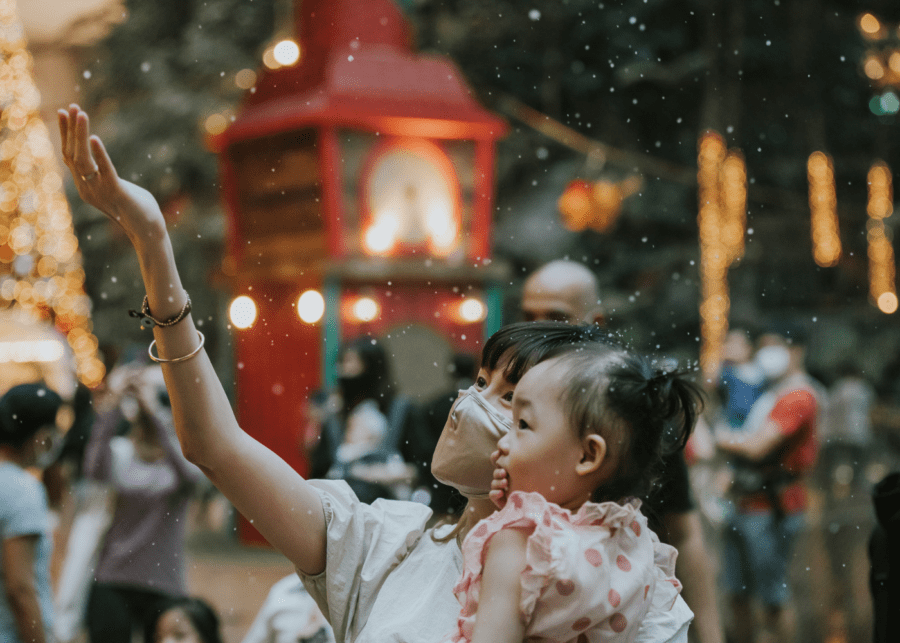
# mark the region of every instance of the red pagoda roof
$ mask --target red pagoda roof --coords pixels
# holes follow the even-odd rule
[[[505,133],[507,126],[501,119],[485,109],[475,100],[457,68],[444,57],[418,55],[410,49],[407,22],[391,0],[303,0],[298,11],[298,31],[301,35],[301,61],[296,65],[262,73],[253,93],[248,94],[241,114],[226,131],[212,140],[213,147],[220,149],[238,141],[262,137],[295,128],[323,125],[337,126],[408,135],[413,132],[426,137],[462,139],[497,139]]]

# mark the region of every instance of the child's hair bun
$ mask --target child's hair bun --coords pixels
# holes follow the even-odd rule
[[[664,456],[686,445],[702,407],[702,393],[698,386],[686,378],[686,373],[671,369],[660,368],[647,357],[624,350],[607,371],[606,410],[611,423],[624,433],[621,442],[625,447],[619,455],[619,467],[614,481],[604,487],[603,495],[617,499],[626,495],[641,495],[646,492]]]

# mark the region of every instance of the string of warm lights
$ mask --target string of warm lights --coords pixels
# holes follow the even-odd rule
[[[701,327],[700,366],[705,377],[709,378],[713,376],[721,362],[725,337],[727,333],[730,304],[727,280],[728,260],[728,249],[724,243],[721,189],[722,168],[726,158],[725,140],[716,131],[706,131],[699,140],[698,167],[699,204],[698,221],[700,248],[701,297],[700,309]]]
[[[729,265],[743,256],[744,250],[744,234],[746,226],[747,192],[746,163],[743,156],[739,151],[733,150],[728,153],[723,162],[720,173],[720,203],[723,219],[722,237]]]
[[[895,259],[889,231],[883,221],[893,213],[892,179],[890,170],[886,164],[879,161],[872,166],[868,174],[868,205],[867,210],[869,218],[867,226],[870,290],[872,300],[882,312],[889,314],[896,312],[898,305],[895,283]]]
[[[809,201],[811,212],[811,230],[814,260],[820,267],[832,267],[837,264],[842,252],[838,226],[837,203],[833,165],[831,157],[818,151],[812,153],[808,160]]]
[[[90,317],[91,303],[83,288],[85,276],[67,202],[62,189],[63,183],[47,128],[38,114],[40,96],[31,76],[32,60],[27,50],[24,31],[18,19],[14,0],[0,0],[0,103],[4,106],[0,115],[0,307],[21,309],[37,319],[52,320],[66,338],[74,354],[78,378],[88,386],[97,386],[105,375],[103,363],[97,357],[98,341],[92,333]]]

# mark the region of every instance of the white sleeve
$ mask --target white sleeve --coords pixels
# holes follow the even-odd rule
[[[387,577],[415,545],[424,532],[426,524],[432,513],[426,506],[416,503],[387,500],[378,500],[371,505],[360,502],[347,484],[339,480],[313,480],[309,483],[316,488],[322,498],[327,534],[326,568],[320,575],[308,576],[298,570],[298,575],[332,627],[338,642],[351,641],[366,623],[379,590]]]

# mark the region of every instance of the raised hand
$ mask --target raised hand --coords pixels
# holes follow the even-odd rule
[[[80,197],[86,202],[100,210],[112,220],[121,225],[133,243],[137,244],[147,236],[156,236],[165,229],[165,222],[157,202],[147,190],[119,177],[99,137],[90,134],[88,115],[77,104],[71,104],[67,110],[59,109],[58,116],[64,162],[71,172]]]
[[[507,499],[507,494],[509,482],[506,470],[497,466],[497,459],[499,456],[499,451],[494,451],[491,455],[491,460],[495,465],[489,498],[500,510],[505,506]]]

